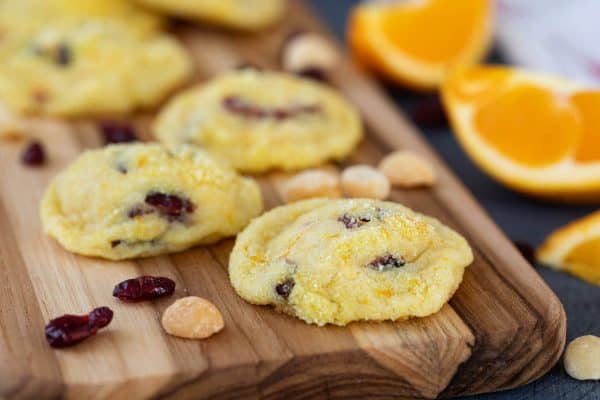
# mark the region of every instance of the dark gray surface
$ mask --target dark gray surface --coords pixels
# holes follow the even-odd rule
[[[423,129],[428,140],[437,150],[456,174],[468,187],[491,216],[504,231],[509,238],[516,241],[525,241],[537,246],[550,231],[574,219],[596,210],[595,206],[564,206],[547,204],[523,197],[500,186],[478,170],[458,146],[448,128]],[[560,298],[565,308],[568,320],[568,340],[586,334],[600,335],[600,289],[570,276],[552,271],[541,267],[536,267],[538,272]],[[539,399],[600,400],[600,382],[581,382],[567,377],[560,361],[547,375],[524,387],[504,392],[469,397],[469,399],[488,400],[528,400]],[[346,18],[350,7],[359,2],[356,0],[311,0],[310,2],[326,21],[339,38],[343,38]],[[402,107],[418,100],[418,96],[409,94],[401,90],[388,88],[390,93]]]

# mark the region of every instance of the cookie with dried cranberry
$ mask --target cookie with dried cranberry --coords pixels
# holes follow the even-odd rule
[[[246,226],[250,220],[262,211],[262,199],[258,185],[251,179],[241,177],[229,166],[204,152],[185,146],[170,152],[159,144],[114,144],[98,150],[87,151],[55,178],[47,189],[41,204],[41,215],[45,232],[71,252],[110,259],[126,259],[180,251],[195,245],[215,242],[224,237],[234,235]]]
[[[239,170],[249,172],[262,172],[273,169],[293,170],[315,166],[331,159],[342,159],[352,151],[362,137],[362,125],[357,110],[330,87],[307,79],[285,74],[248,69],[231,72],[216,78],[206,84],[187,91],[175,97],[161,112],[154,126],[154,132],[160,141],[170,147],[185,143],[201,147],[228,160]]]
[[[128,112],[138,108],[154,106],[187,78],[191,71],[190,60],[184,49],[175,39],[160,33],[150,33],[142,35],[137,31],[127,28],[126,24],[108,20],[91,18],[74,24],[58,21],[40,27],[27,34],[6,36],[0,43],[0,102],[13,112],[23,114],[66,116]]]
[[[244,30],[258,30],[264,28],[278,20],[283,14],[286,0],[204,0],[200,1],[178,0],[136,0],[141,4],[157,11],[182,18],[201,21],[229,28]]]
[[[336,200],[318,199],[302,201],[274,209],[256,219],[238,236],[230,258],[229,273],[232,285],[241,297],[253,304],[270,305],[310,323],[319,325],[332,324],[341,325],[360,320],[397,320],[412,317],[423,317],[436,312],[447,302],[461,283],[464,270],[473,260],[472,251],[464,238],[435,219],[415,212],[397,203],[366,199],[344,199]]]
[[[8,34],[26,34],[50,23],[63,25],[67,24],[74,25],[80,23],[84,20],[104,20],[119,23],[131,30],[144,34],[156,31],[164,25],[164,18],[152,13],[128,0],[1,0],[0,4],[0,29],[4,37]]]

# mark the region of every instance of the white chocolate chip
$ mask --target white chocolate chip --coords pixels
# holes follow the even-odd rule
[[[357,165],[345,169],[342,174],[341,179],[343,193],[348,197],[355,198],[362,198],[385,199],[389,196],[390,190],[390,183],[386,176],[376,169],[367,165]]]
[[[223,317],[218,309],[209,301],[200,297],[190,296],[176,301],[164,311],[162,318],[162,325],[166,332],[172,335],[184,338],[195,339],[200,339],[207,338],[223,329],[224,325]]]
[[[564,366],[567,373],[572,377],[579,380],[596,380],[600,379],[600,337],[589,335],[585,335],[577,338],[570,342],[566,349],[564,356]]]
[[[430,186],[434,184],[436,180],[435,174],[433,168],[427,160],[418,154],[408,151],[396,151],[383,158],[379,165],[379,169],[389,180],[393,186],[405,188],[410,188],[422,186]]]
[[[285,45],[282,55],[282,62],[284,70],[291,72],[298,72],[313,68],[326,71],[335,67],[339,60],[339,55],[335,48],[325,39],[319,35],[311,33],[302,33],[290,39]]]
[[[331,169],[317,169],[304,171],[296,175],[290,179],[283,185],[282,192],[283,197],[286,203],[288,203],[304,199],[320,197],[333,198],[337,198],[341,197],[339,174]]]

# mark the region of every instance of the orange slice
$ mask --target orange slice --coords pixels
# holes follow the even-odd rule
[[[595,285],[600,285],[600,210],[592,214],[555,231],[548,237],[538,250],[536,256],[539,262],[552,268],[568,272]]]
[[[554,200],[577,202],[600,201],[600,112],[600,90],[592,90],[561,79],[506,67],[479,66],[463,68],[450,75],[442,86],[443,102],[459,142],[473,161],[491,176],[507,186],[523,193]]]
[[[490,0],[410,0],[399,2],[369,2],[361,4],[354,9],[350,18],[348,29],[348,37],[349,43],[359,63],[401,84],[417,89],[434,89],[438,87],[449,70],[458,65],[467,65],[476,63],[485,55],[491,42],[492,34],[492,5]]]

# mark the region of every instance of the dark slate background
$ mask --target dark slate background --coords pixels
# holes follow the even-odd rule
[[[535,246],[539,245],[549,232],[575,219],[596,210],[595,206],[572,206],[548,204],[527,198],[512,192],[499,185],[480,172],[461,150],[447,126],[435,128],[420,127],[430,144],[440,153],[450,167],[468,187],[491,216],[511,240],[528,242]],[[562,301],[566,311],[568,320],[568,341],[585,334],[600,335],[600,289],[570,276],[556,272],[537,266],[537,270]],[[468,397],[475,400],[505,400],[562,399],[575,400],[600,399],[600,383],[588,381],[581,382],[570,378],[564,371],[561,360],[547,375],[524,387],[504,392]],[[346,18],[350,9],[359,0],[309,0],[319,13],[341,40],[344,34]],[[422,96],[408,93],[401,89],[388,87],[389,94],[396,99],[399,107],[407,109],[416,103],[422,102]],[[493,61],[501,61],[501,55],[492,54]]]

